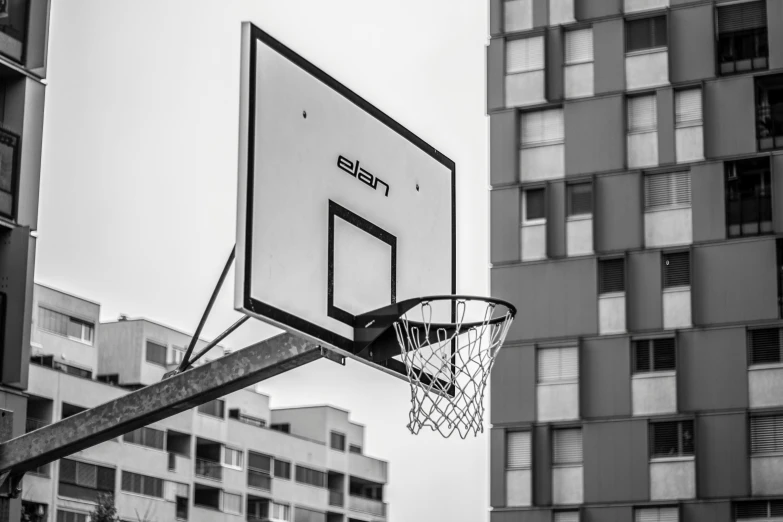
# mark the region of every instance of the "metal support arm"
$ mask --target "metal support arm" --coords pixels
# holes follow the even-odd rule
[[[0,480],[10,479],[12,484],[26,472],[52,461],[119,436],[125,433],[259,382],[322,357],[320,347],[291,334],[283,334],[252,345],[211,362],[176,375],[116,399],[0,444]]]

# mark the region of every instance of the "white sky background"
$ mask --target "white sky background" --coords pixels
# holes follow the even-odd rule
[[[488,294],[487,143],[484,63],[487,26],[487,0],[299,0],[212,0],[54,0],[51,12],[48,79],[36,281],[101,302],[103,320],[115,320],[120,313],[146,317],[189,332],[194,329],[234,242],[235,229],[239,87],[240,22],[250,20],[342,82],[453,159],[457,165],[458,241],[458,292]],[[433,432],[412,436],[405,427],[411,400],[407,383],[357,363],[342,366],[320,360],[260,384],[272,397],[272,407],[328,403],[349,409],[353,420],[366,426],[365,453],[390,461],[387,494],[391,522],[426,520],[474,522],[488,519],[488,436],[464,441],[456,437],[446,441]],[[240,316],[232,311],[233,269],[203,335],[215,336]],[[238,348],[274,333],[273,329],[257,324],[244,327],[224,344]]]

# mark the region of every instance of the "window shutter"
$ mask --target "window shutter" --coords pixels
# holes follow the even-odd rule
[[[249,457],[248,467],[254,469],[264,471],[270,474],[271,464],[271,458],[268,456],[250,452]]]
[[[579,522],[579,511],[558,511],[554,512],[554,522]]]
[[[676,252],[678,253],[664,254],[663,258],[664,266],[664,288],[668,288],[684,286],[690,286],[690,252]]]
[[[675,92],[675,120],[677,125],[702,124],[702,94],[700,88],[692,89],[683,90]]]
[[[567,216],[586,215],[591,215],[593,207],[593,200],[592,183],[581,183],[577,184],[568,185],[568,203]]]
[[[599,260],[599,294],[615,292],[625,292],[625,262],[624,258],[615,258],[617,259]]]
[[[562,348],[558,348],[561,358],[560,367],[560,376],[561,380],[577,380],[579,376],[578,359],[578,351],[577,347],[564,347]]]
[[[757,500],[759,501],[748,501],[735,503],[735,515],[737,519],[744,519],[767,518],[769,517],[769,501]]]
[[[781,362],[780,347],[780,329],[779,328],[768,329],[750,330],[749,335],[750,352],[751,365],[760,364],[778,363]]]
[[[553,431],[553,464],[581,464],[583,459],[582,440],[582,430],[578,428],[576,429],[559,429]]]
[[[633,341],[634,349],[634,373],[646,373],[652,371],[650,349],[651,341],[647,340],[638,340]]]
[[[533,13],[532,4],[532,0],[505,0],[504,5],[504,28],[505,32],[513,32],[532,28],[532,17]]]
[[[531,436],[530,432],[518,431],[509,431],[506,436],[507,451],[506,452],[506,469],[523,469],[530,468],[531,462]]]
[[[750,432],[751,430],[751,454],[761,453],[778,452],[783,451],[783,416],[767,416],[763,417],[751,417]]]
[[[662,210],[666,208],[680,205],[685,206],[691,204],[691,186],[690,171],[658,174],[645,176],[645,211]]]
[[[640,96],[627,98],[628,110],[628,132],[647,132],[657,130],[657,107],[656,94]]]
[[[564,139],[563,109],[553,109],[541,111],[523,113],[520,118],[520,127],[521,144],[523,147],[549,144],[562,143]]]
[[[655,339],[650,341],[652,345],[652,356],[653,370],[656,371],[676,370],[675,338],[661,338],[659,339]]]
[[[587,28],[579,30],[569,31],[565,33],[565,65],[589,62],[593,62],[593,35],[592,28]]]
[[[659,458],[685,456],[694,455],[693,427],[693,421],[690,420],[686,421],[669,421],[650,423],[650,454],[651,458]]]
[[[718,29],[719,33],[724,33],[733,32],[751,29],[767,28],[766,1],[756,1],[720,7],[718,7]]]
[[[544,40],[542,36],[518,39],[507,41],[506,46],[506,72],[509,74],[544,69]]]
[[[76,482],[78,485],[94,489],[97,488],[97,471],[96,466],[77,462],[76,471],[77,473],[76,478]]]
[[[537,350],[538,364],[538,382],[554,382],[578,379],[578,351],[577,347],[561,347],[559,348],[541,348]]]
[[[661,508],[641,508],[635,510],[635,522],[678,522],[678,507],[663,507]]]

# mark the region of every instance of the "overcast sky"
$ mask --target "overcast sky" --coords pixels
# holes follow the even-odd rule
[[[103,320],[115,320],[120,313],[144,317],[190,332],[194,329],[235,240],[239,88],[240,22],[253,22],[326,71],[453,159],[457,166],[458,242],[458,292],[472,294],[488,293],[487,144],[484,66],[487,25],[485,0],[297,0],[133,0],[57,0],[52,3],[36,281],[100,302]],[[350,410],[352,419],[366,426],[365,453],[390,461],[387,494],[391,522],[426,520],[473,522],[488,520],[488,437],[445,440],[433,432],[413,436],[405,429],[411,395],[404,382],[354,362],[344,367],[325,361],[319,361],[261,383],[261,389],[272,396],[272,407],[328,403]],[[239,317],[232,309],[233,270],[204,333],[213,337]],[[236,349],[276,332],[256,322],[245,327],[224,344]]]

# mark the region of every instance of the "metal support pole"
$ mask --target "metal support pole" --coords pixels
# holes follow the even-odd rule
[[[200,358],[243,324],[251,317],[247,316],[243,316],[223,332],[205,346],[189,360],[188,368],[189,367]]]
[[[226,277],[235,257],[236,245],[234,245],[210,299],[187,349],[179,366],[173,373],[178,373],[186,370],[190,363],[189,358],[200,336],[202,330],[204,326]]]
[[[13,487],[24,473],[52,461],[119,436],[133,430],[218,398],[322,357],[320,349],[317,345],[286,333],[255,344],[193,369],[173,376],[167,379],[0,444],[0,481],[9,480]]]

